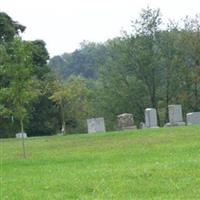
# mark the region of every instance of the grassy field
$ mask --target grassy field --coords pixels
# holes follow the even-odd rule
[[[84,134],[64,136],[36,137],[26,139],[27,158],[23,160],[21,149],[21,139],[2,139],[0,144],[1,148],[0,190],[1,200],[66,200],[70,199],[91,200],[101,199],[106,200],[114,199],[118,200],[123,199],[127,200],[142,199],[200,199],[200,126],[189,127],[149,129],[125,132],[113,132],[94,134]]]

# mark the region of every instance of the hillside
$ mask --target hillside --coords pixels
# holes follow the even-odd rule
[[[21,140],[17,139],[1,139],[1,184],[0,188],[1,192],[1,199],[17,200],[72,199],[134,199],[200,199],[200,126],[189,127],[149,129],[125,132],[111,132],[100,134],[84,134],[64,136],[34,137],[26,139],[26,144],[28,155],[27,159],[22,159],[21,150]]]

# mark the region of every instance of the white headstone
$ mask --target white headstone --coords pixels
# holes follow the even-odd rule
[[[21,137],[27,138],[27,134],[25,133],[17,133],[16,136],[16,138],[23,138]]]
[[[188,113],[186,117],[187,117],[187,125],[200,124],[200,112],[191,112],[193,113]]]
[[[168,105],[169,122],[169,123],[166,124],[166,126],[180,126],[185,125],[185,122],[183,122],[182,110],[182,106],[180,105]]]
[[[148,108],[146,109],[145,110],[145,127],[148,128],[158,128],[157,121],[157,116],[156,109],[152,108]]]
[[[104,132],[106,131],[105,127],[104,118],[90,118],[92,119],[87,119],[88,133]]]

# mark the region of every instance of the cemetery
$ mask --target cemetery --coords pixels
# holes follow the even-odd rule
[[[8,1],[2,1],[0,15],[0,200],[155,200],[193,200],[200,199],[200,39],[200,15],[188,16],[179,20],[174,18],[183,8],[185,1],[177,4],[182,9],[174,9],[177,2],[168,2],[170,14],[173,18],[166,21],[159,8],[149,8],[149,2],[145,9],[141,8],[140,15],[136,8],[139,4],[134,1],[77,1],[53,1],[49,2],[37,1]],[[138,13],[138,17],[130,21],[130,27],[126,30],[121,28],[120,36],[116,36],[116,31],[126,17],[131,17],[127,14],[133,14]],[[198,8],[198,3],[189,2],[188,7]],[[27,29],[18,19],[31,24]],[[77,37],[81,38],[80,44],[74,45],[78,41]],[[90,37],[100,40],[90,41]],[[114,35],[111,39],[110,30]]]
[[[144,111],[144,118],[143,127],[137,127],[134,123],[134,114],[128,113],[120,114],[116,116],[116,122],[118,125],[118,130],[110,132],[106,130],[106,122],[103,117],[93,118],[87,119],[88,134],[83,134],[35,137],[27,137],[26,133],[20,133],[16,134],[17,139],[5,139],[0,142],[3,149],[1,156],[3,163],[3,168],[0,169],[0,173],[4,180],[2,194],[12,200],[13,194],[17,200],[25,199],[30,200],[35,199],[42,200],[44,195],[51,199],[77,199],[81,198],[90,199],[104,199],[115,198],[113,199],[143,198],[148,199],[152,194],[152,188],[154,197],[165,199],[169,197],[168,191],[171,190],[170,198],[175,199],[196,199],[200,191],[197,183],[199,172],[194,163],[198,163],[198,150],[200,147],[200,140],[198,140],[200,131],[200,123],[199,112],[194,112],[186,114],[186,124],[184,121],[181,105],[169,105],[169,122],[163,127],[158,127],[157,118],[157,111],[153,108],[146,108]],[[20,142],[22,138],[25,140],[26,152],[26,156],[24,160],[22,157],[22,152],[20,148]],[[175,188],[169,179],[178,184],[179,189]],[[146,185],[145,190],[139,185]],[[192,189],[196,191],[195,193],[188,192]],[[16,184],[12,184],[14,176]],[[189,186],[185,187],[186,181]],[[176,174],[178,170],[181,174]],[[27,189],[30,193],[26,193]]]

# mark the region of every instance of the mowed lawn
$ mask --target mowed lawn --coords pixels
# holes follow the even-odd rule
[[[21,149],[21,139],[1,139],[1,163],[0,176],[1,180],[0,184],[1,200],[66,200],[70,199],[91,200],[99,199],[107,200],[114,199],[118,200],[123,199],[127,200],[142,199],[200,199],[200,126],[185,127],[152,129],[123,132],[111,132],[95,134],[84,134],[64,136],[34,137],[26,139],[27,158],[23,160]]]

